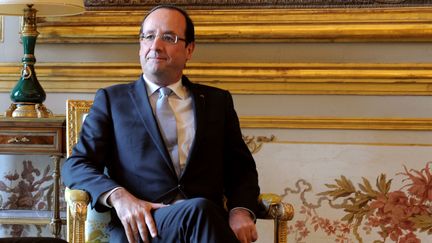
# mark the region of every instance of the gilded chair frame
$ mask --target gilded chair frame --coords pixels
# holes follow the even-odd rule
[[[81,129],[82,123],[85,117],[88,113],[94,101],[86,100],[68,100],[66,105],[67,109],[67,129],[66,133],[67,137],[67,156],[68,158],[71,154],[73,146],[78,142],[79,133]]]
[[[66,187],[65,195],[65,199],[67,203],[67,241],[74,243],[85,243],[85,223],[87,216],[87,208],[90,199],[88,195],[85,191],[77,190],[71,190]],[[67,111],[66,113],[67,127],[66,132],[67,138],[66,142],[67,146],[67,156],[68,158],[71,154],[73,146],[78,142],[79,132],[80,132],[82,123],[85,117],[88,113],[93,102],[85,100],[68,100],[66,106]]]
[[[275,194],[270,193],[260,194],[259,200],[261,208],[258,218],[263,219],[273,219],[274,223],[274,243],[286,243],[288,230],[287,225],[288,221],[292,219],[294,214],[294,209],[291,204],[282,202],[282,198]],[[67,241],[73,243],[85,243],[85,222],[87,218],[87,207],[89,203],[89,196],[85,191],[79,190],[72,190],[66,187],[65,197],[67,204]],[[67,107],[66,117],[67,125],[67,156],[70,156],[74,145],[78,142],[79,134],[81,126],[93,103],[92,101],[84,100],[67,100],[66,108]]]

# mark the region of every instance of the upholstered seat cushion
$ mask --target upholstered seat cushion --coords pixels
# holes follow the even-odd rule
[[[64,240],[55,238],[43,237],[15,237],[13,238],[0,238],[0,243],[68,243]]]

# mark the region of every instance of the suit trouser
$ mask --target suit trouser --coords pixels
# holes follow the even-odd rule
[[[158,236],[152,239],[151,243],[237,243],[239,242],[229,225],[226,211],[207,199],[199,198],[185,200],[170,206],[157,209],[153,214],[154,219],[158,230]],[[122,227],[113,227],[110,233],[110,243],[122,243],[128,241]]]

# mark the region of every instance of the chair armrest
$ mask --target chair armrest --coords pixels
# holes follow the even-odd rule
[[[258,217],[264,219],[277,219],[283,221],[288,221],[292,219],[294,215],[294,209],[292,205],[288,203],[282,202],[282,198],[275,194],[269,193],[259,194],[260,211]]]
[[[85,243],[85,223],[87,216],[87,206],[90,200],[88,193],[82,190],[73,190],[66,187],[65,194],[65,198],[67,205],[67,236],[68,242],[73,243]]]
[[[274,223],[274,243],[286,243],[288,235],[288,221],[292,219],[294,215],[294,209],[292,205],[288,203],[282,202],[282,198],[275,194],[269,193],[259,194],[259,200],[260,210],[257,216],[262,219],[273,219]]]
[[[85,243],[85,223],[87,216],[87,207],[90,201],[88,193],[82,190],[73,190],[66,187],[65,195],[65,199],[67,203],[67,238],[69,243]],[[259,195],[260,211],[257,216],[262,219],[273,219],[275,223],[275,242],[281,243],[286,242],[287,234],[287,222],[293,218],[294,214],[294,209],[291,204],[283,202],[281,197],[275,194],[269,193]]]

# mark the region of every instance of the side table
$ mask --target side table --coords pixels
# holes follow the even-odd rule
[[[49,118],[13,118],[0,116],[0,154],[41,155],[47,155],[51,156],[54,166],[53,174],[54,188],[53,209],[50,223],[52,234],[59,239],[61,230],[62,222],[60,215],[60,160],[65,154],[66,149],[65,144],[66,139],[65,126],[65,116],[56,116]],[[14,217],[10,218],[0,218],[0,223],[25,222],[25,219],[20,221]]]

